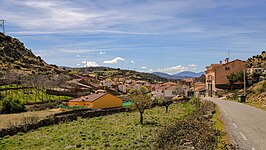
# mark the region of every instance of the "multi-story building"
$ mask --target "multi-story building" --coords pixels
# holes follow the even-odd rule
[[[229,80],[227,79],[227,75],[231,75],[230,74],[239,72],[244,70],[246,63],[247,62],[237,59],[233,61],[229,62],[229,58],[226,58],[224,63],[223,64],[221,60],[219,64],[210,64],[212,65],[205,67],[208,69],[205,71],[206,75],[206,95],[211,97],[216,96],[225,89],[236,88],[241,88],[243,87],[243,83],[239,81],[232,86],[229,86]]]

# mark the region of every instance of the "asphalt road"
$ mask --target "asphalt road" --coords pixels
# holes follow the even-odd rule
[[[205,100],[209,100],[214,102],[219,106],[225,125],[225,131],[227,132],[232,143],[235,144],[239,145],[240,149],[251,150],[266,150],[266,111],[241,103],[223,100],[212,98],[202,98]]]

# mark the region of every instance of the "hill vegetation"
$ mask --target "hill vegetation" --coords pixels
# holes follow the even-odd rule
[[[2,33],[0,33],[0,72],[11,71],[9,72],[16,71],[17,73],[28,74],[37,74],[42,73],[40,74],[49,73],[54,73],[59,71],[59,69],[54,65],[50,65],[43,61],[40,56],[35,56],[30,49],[25,48],[24,44],[17,39],[6,35]]]
[[[266,53],[264,50],[261,54],[253,56],[253,57],[248,58],[247,63],[248,61],[248,67],[262,68],[266,68]]]

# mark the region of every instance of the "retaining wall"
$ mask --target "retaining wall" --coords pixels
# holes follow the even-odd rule
[[[72,121],[77,120],[77,117],[87,118],[89,117],[90,118],[94,117],[101,116],[109,115],[122,112],[127,112],[131,110],[124,108],[114,108],[112,109],[103,109],[93,110],[89,109],[75,110],[66,112],[58,113],[53,115],[47,116],[47,118],[41,120],[34,123],[26,124],[12,127],[0,130],[0,137],[3,137],[7,135],[11,136],[16,134],[19,132],[27,132],[34,129],[38,129],[37,128],[51,125],[65,123],[63,122],[68,122]]]

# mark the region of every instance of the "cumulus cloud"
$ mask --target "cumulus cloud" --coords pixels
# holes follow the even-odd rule
[[[137,63],[134,61],[129,61],[132,63]]]
[[[91,61],[93,62],[87,61],[82,61],[82,62],[84,65],[84,67],[95,67],[99,66],[99,64],[95,62]]]
[[[107,53],[103,51],[102,51],[98,53],[101,55],[103,55]]]
[[[123,61],[126,59],[119,57],[117,57],[111,60],[107,60],[102,63],[106,64],[115,64],[119,62],[117,61]]]
[[[174,73],[181,72],[187,70],[188,70],[188,68],[181,65],[177,65],[179,66],[175,66],[166,68],[161,68],[156,70],[156,71],[168,73]]]
[[[188,64],[189,67],[196,67],[198,65],[194,64]]]

